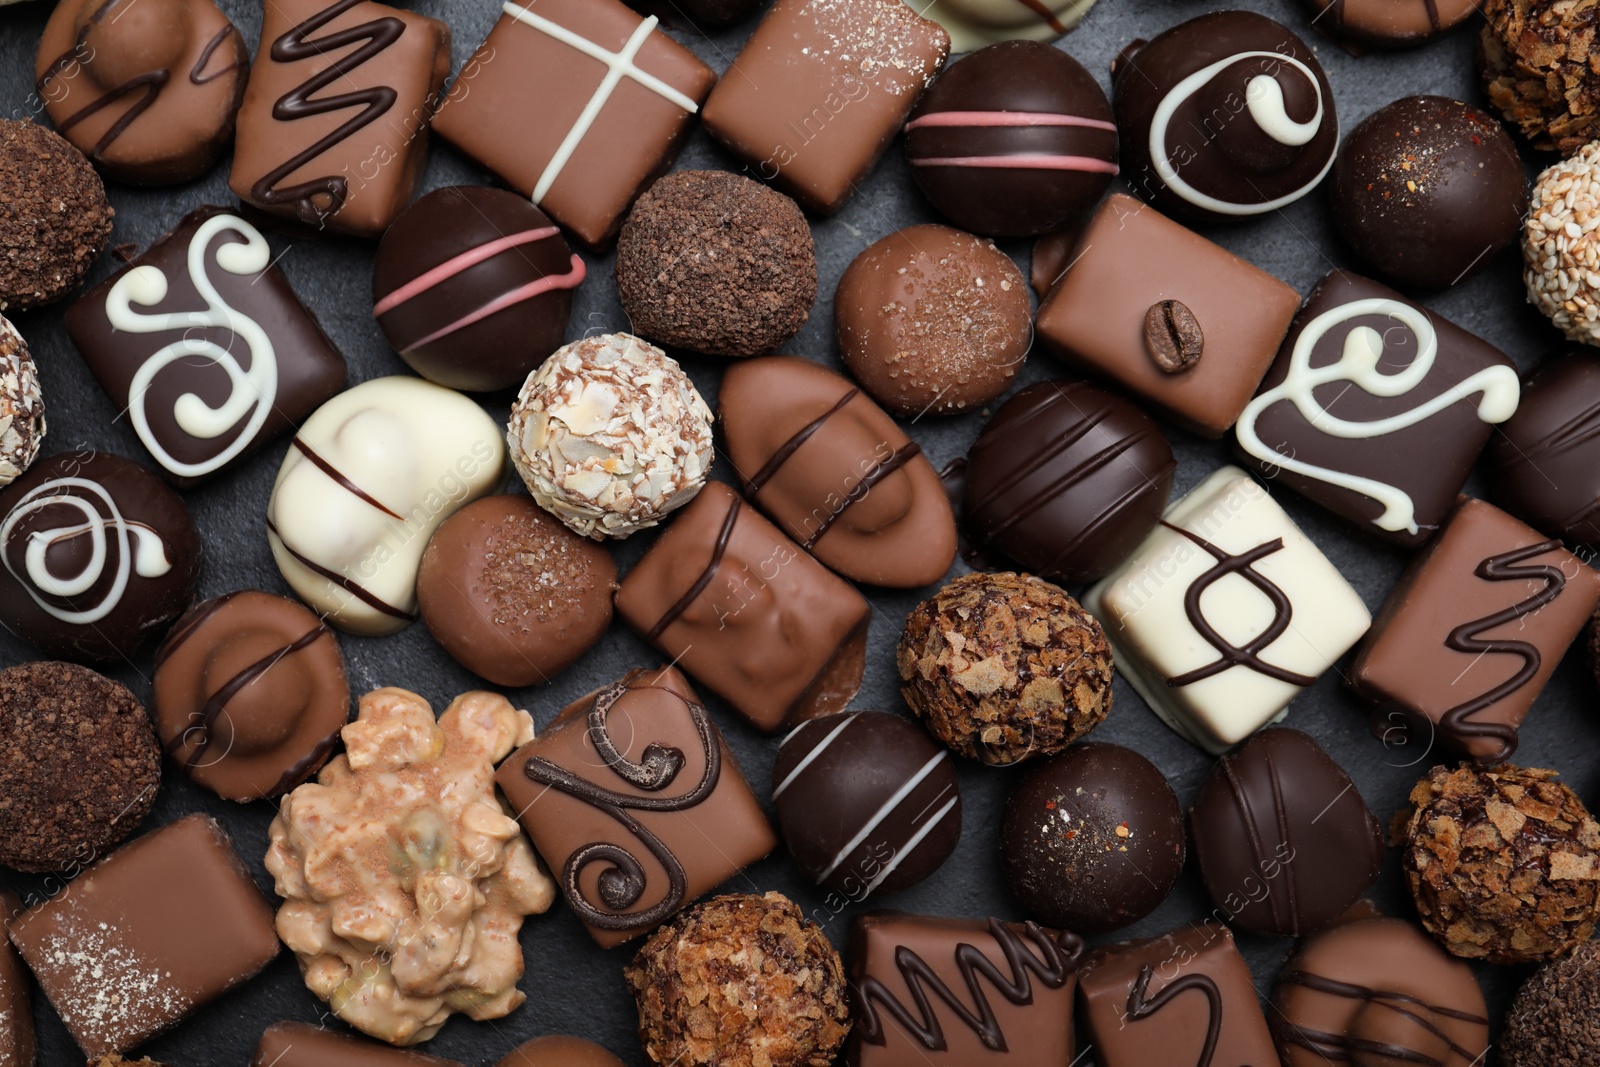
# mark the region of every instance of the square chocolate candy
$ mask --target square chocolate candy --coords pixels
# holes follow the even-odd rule
[[[1298,293],[1288,285],[1127,195],[1113,194],[1102,203],[1084,229],[1066,269],[1040,309],[1036,330],[1049,349],[1074,368],[1123,387],[1178,425],[1204,437],[1219,438],[1233,424],[1271,364],[1300,302]]]
[[[437,133],[530,199],[587,246],[596,248],[610,243],[633,201],[671,164],[716,79],[715,72],[657,28],[657,17],[642,18],[618,0],[511,0],[483,44],[461,69],[436,118]]]
[[[775,847],[776,837],[726,744],[682,674],[670,667],[652,671],[638,670],[566,707],[554,722],[502,764],[496,779],[541,856],[553,869],[571,907],[602,946],[610,947],[646,932]]]
[[[219,207],[203,207],[187,215],[174,230],[74,303],[66,313],[66,330],[90,370],[166,477],[179,486],[190,486],[229,469],[275,437],[295,427],[345,385],[345,361],[295,295],[262,234],[247,221]]]
[[[221,826],[209,816],[192,815],[142,836],[89,868],[58,896],[28,911],[12,925],[11,937],[62,1020],[89,1060],[125,1051],[161,1033],[203,1005],[260,972],[280,951],[272,912],[241,863]]]
[[[260,44],[238,115],[230,188],[244,203],[302,226],[368,237],[379,236],[407,204],[426,159],[428,126],[450,68],[451,34],[445,22],[371,0],[272,0],[264,5]]]
[[[1090,956],[1079,979],[1078,996],[1088,1039],[1094,1044],[1099,1067],[1150,1067],[1155,1064],[1273,1065],[1279,1063],[1250,972],[1227,927],[1210,920],[1157,938],[1099,949]]]
[[[1517,730],[1565,652],[1585,626],[1600,596],[1600,574],[1549,538],[1488,503],[1463,499],[1439,536],[1417,557],[1390,595],[1354,665],[1351,684],[1357,692],[1375,702],[1374,723],[1379,731],[1399,730],[1412,743],[1427,748],[1435,738],[1448,752],[1494,764],[1511,758],[1517,743]]]
[[[33,1067],[35,1054],[35,1042],[28,975],[21,960],[9,940],[5,935],[11,924],[22,912],[21,900],[10,891],[0,891],[0,1067]]]
[[[632,628],[760,729],[769,732],[843,709],[859,690],[864,672],[869,605],[855,588],[825,568],[726,485],[711,481],[679,515],[627,576],[616,595],[616,610]]]
[[[1377,282],[1337,269],[1318,283],[1295,321],[1259,391],[1240,415],[1235,429],[1239,454],[1250,464],[1376,536],[1409,548],[1422,544],[1441,526],[1493,428],[1514,414],[1521,394],[1517,370],[1497,348]]]
[[[942,26],[919,15],[903,0],[776,0],[705,105],[706,128],[757,176],[792,196],[807,210],[828,215],[839,209],[887,149],[924,90],[939,73],[949,53],[949,36]]]
[[[462,1067],[457,1062],[359,1039],[315,1026],[291,1022],[280,1022],[268,1028],[263,1035],[250,1067]]]
[[[1185,737],[1211,752],[1221,753],[1285,714],[1288,704],[1353,646],[1370,627],[1371,617],[1359,595],[1270,495],[1243,470],[1229,466],[1216,471],[1175,504],[1129,560],[1086,594],[1085,605],[1103,623],[1121,672],[1161,718]]]

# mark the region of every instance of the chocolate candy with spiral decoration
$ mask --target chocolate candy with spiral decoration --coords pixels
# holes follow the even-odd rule
[[[1312,50],[1289,29],[1262,15],[1247,11],[1222,11],[1202,15],[1170,29],[1125,56],[1114,78],[1113,102],[1123,150],[1123,175],[1142,197],[1167,213],[1191,222],[1238,222],[1280,209],[1313,191],[1332,166],[1338,141],[1338,123],[1332,90]]]
[[[4,488],[28,469],[37,457],[46,433],[45,409],[36,365],[22,336],[8,319],[0,315],[0,488]]]

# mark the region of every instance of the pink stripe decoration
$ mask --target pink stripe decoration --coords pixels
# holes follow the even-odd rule
[[[564,274],[547,276],[505,294],[486,304],[464,317],[407,346],[406,351],[412,351],[474,324],[499,312],[553,290],[575,288],[586,278],[586,268],[582,259],[574,253],[571,258],[572,266],[570,271]]]
[[[1000,111],[951,111],[927,114],[910,122],[904,127],[908,131],[923,128],[952,127],[1075,127],[1115,132],[1116,128],[1112,122],[1062,114]]]
[[[968,167],[972,168],[1078,171],[1116,175],[1119,169],[1116,163],[1090,157],[1042,154],[1020,154],[1003,156],[935,157],[914,159],[910,161],[916,166]]]
[[[500,238],[463,253],[424,273],[386,296],[374,306],[374,316],[380,316],[478,264],[518,247],[555,236],[560,232],[556,226],[539,228]]]

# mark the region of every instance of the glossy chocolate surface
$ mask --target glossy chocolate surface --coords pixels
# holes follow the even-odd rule
[[[33,1067],[36,1052],[29,976],[21,959],[7,937],[0,936],[0,1064],[4,1067]],[[23,909],[20,898],[11,891],[0,891],[0,935],[4,935]]]
[[[263,1034],[251,1067],[461,1067],[455,1062],[411,1051],[398,1049],[315,1026],[292,1022],[280,1022],[269,1027]]]
[[[1527,376],[1516,415],[1504,423],[1487,450],[1486,464],[1492,500],[1543,533],[1576,543],[1600,544],[1600,355],[1581,348],[1548,360]]]

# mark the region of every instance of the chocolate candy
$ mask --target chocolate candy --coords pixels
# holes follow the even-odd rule
[[[942,0],[928,6],[928,15],[946,28],[950,35],[954,52],[968,52],[999,41],[1012,40],[1049,41],[1073,30],[1094,4],[1096,0]]]
[[[1344,771],[1311,737],[1297,730],[1278,728],[1261,732],[1220,759],[1201,786],[1189,811],[1195,851],[1207,889],[1225,920],[1262,935],[1298,937],[1332,925],[1378,879],[1384,855],[1383,830]]]
[[[44,404],[36,364],[22,336],[8,319],[0,314],[0,488],[4,488],[27,470],[37,457],[47,430]]]
[[[1436,739],[1446,751],[1491,765],[1509,759],[1517,747],[1517,730],[1567,649],[1585,627],[1600,595],[1600,575],[1561,546],[1491,505],[1478,500],[1463,500],[1440,534],[1394,588],[1350,674],[1353,689],[1375,703],[1373,731],[1387,738],[1393,729],[1425,749]]]
[[[194,179],[210,168],[230,140],[248,69],[248,55],[243,37],[212,0],[71,0],[56,6],[40,40],[35,66],[36,89],[55,128],[111,178],[137,184],[168,184]]]
[[[1299,294],[1284,283],[1127,196],[1113,192],[1089,220],[1067,268],[1038,312],[1037,333],[1049,350],[1075,368],[1110,381],[1138,397],[1164,417],[1200,436],[1214,438],[1225,433],[1248,403],[1254,388],[1268,369],[1299,304]]]
[[[1130,749],[1108,744],[1080,742],[1031,771],[1009,798],[1000,830],[1001,858],[1007,881],[1028,914],[1051,925],[1095,934],[1129,925],[1153,911],[1168,896],[1183,866],[1186,851],[1182,812],[1172,786],[1150,761]]]
[[[915,588],[937,581],[948,571],[956,552],[956,531],[950,502],[925,455],[881,408],[841,376],[810,360],[781,356],[744,361],[731,367],[722,379],[719,401],[726,457],[738,475],[744,495],[776,522],[786,534],[835,571],[853,580],[897,588]]]
[[[851,928],[849,956],[857,1022],[846,1049],[848,1067],[914,1067],[934,1062],[972,1064],[1004,1059],[1004,1053],[1016,1052],[1039,1064],[1067,1064],[1074,1055],[1072,1001],[1084,945],[1077,935],[1043,928],[1033,923],[934,918],[894,912],[871,912],[857,916]]]
[[[616,587],[616,566],[606,548],[575,535],[526,496],[496,495],[468,504],[437,529],[422,558],[416,583],[419,611],[431,634],[458,662],[497,685],[518,687],[548,682],[601,639],[612,618],[612,595]]]
[[[456,1062],[353,1038],[322,1027],[292,1022],[279,1022],[269,1027],[263,1034],[250,1067],[461,1067]]]
[[[946,218],[963,229],[992,235],[1034,235],[1050,230],[1086,211],[1097,202],[1117,170],[1117,134],[1108,100],[1096,81],[1081,64],[1060,49],[1030,41],[1013,41],[987,47],[954,64],[924,97],[906,125],[906,154],[919,187]]]
[[[850,372],[875,399],[895,414],[906,417],[964,412],[980,407],[1004,393],[1025,360],[1032,342],[1031,309],[1024,279],[1014,263],[991,242],[941,225],[913,226],[885,237],[858,255],[841,277],[834,299],[836,335],[842,357]]]
[[[1283,485],[1305,495],[1380,538],[1411,548],[1429,539],[1444,520],[1494,425],[1506,421],[1517,408],[1520,389],[1515,367],[1500,350],[1380,284],[1337,269],[1323,279],[1307,299],[1261,389],[1240,416],[1235,433],[1242,458]]]
[[[247,221],[218,207],[203,207],[187,215],[178,226],[67,309],[67,333],[113,404],[127,413],[128,423],[167,479],[186,488],[230,469],[269,441],[301,423],[319,405],[345,386],[346,363],[291,289],[262,234]]]
[[[0,247],[19,250],[0,265],[0,308],[13,313],[55,302],[77,288],[97,260],[111,233],[114,210],[107,201],[103,183],[83,155],[59,135],[31,121],[0,120],[0,188],[6,189],[5,211],[0,214]]]
[[[649,930],[775,847],[776,839],[729,749],[683,675],[669,666],[655,671],[633,670],[621,680],[576,701],[498,769],[497,782],[541,854],[555,870],[568,903],[602,946],[611,947]]]
[[[78,1045],[90,1059],[127,1050],[168,1029],[200,1007],[255,975],[276,957],[280,948],[271,913],[221,826],[209,816],[190,815],[139,838],[88,869],[59,894],[13,922],[10,936]]]
[[[1220,468],[1169,509],[1158,526],[1124,564],[1088,593],[1085,603],[1104,623],[1122,674],[1170,727],[1210,752],[1222,752],[1286,713],[1287,705],[1335,663],[1368,629],[1372,618],[1360,596],[1268,492],[1235,466]]]
[[[426,158],[428,123],[450,68],[450,29],[444,22],[370,0],[276,0],[264,10],[260,46],[239,113],[235,153],[229,187],[242,201],[268,214],[303,226],[376,238],[406,206]]]
[[[527,0],[509,3],[489,35],[459,73],[434,123],[439,135],[490,170],[591,248],[611,243],[631,203],[670,165],[717,76],[690,52],[657,29],[657,17],[642,18],[615,0]]]
[[[1422,44],[1467,19],[1478,7],[1469,0],[1305,0],[1307,8],[1313,13],[1312,24],[1333,39],[1344,42],[1353,53],[1363,46],[1382,48],[1403,48]]]
[[[0,1063],[10,1067],[34,1067],[35,1045],[29,978],[21,960],[7,937],[0,936]],[[0,891],[0,935],[7,934],[10,925],[22,912],[22,904],[17,895],[9,891]]]
[[[1125,559],[1157,522],[1169,496],[1175,463],[1170,447],[1153,421],[1125,400],[1079,381],[1049,381],[1026,387],[1003,404],[985,426],[969,452],[963,514],[966,530],[985,548],[1006,555],[1029,570],[1055,582],[1070,583],[1096,580]]]
[[[1151,1064],[1271,1065],[1277,1060],[1248,966],[1235,946],[1231,930],[1218,922],[1181,928],[1160,938],[1132,942],[1098,950],[1086,962],[1079,983],[1079,1006],[1100,1067],[1147,1067]]]
[[[286,580],[303,600],[334,625],[349,632],[371,636],[397,632],[416,619],[416,576],[427,542],[439,525],[459,508],[499,486],[505,467],[505,447],[499,429],[476,404],[457,393],[414,379],[395,377],[370,380],[328,401],[302,425],[279,471],[265,519],[273,554]]]
[[[96,663],[125,658],[189,606],[201,569],[201,544],[184,502],[147,469],[113,454],[90,452],[61,453],[38,462],[0,495],[0,624],[53,657]]]
[[[1600,357],[1585,348],[1576,348],[1541,365],[1526,379],[1516,414],[1504,423],[1487,451],[1490,495],[1495,502],[1542,532],[1575,543],[1600,544]]]
[[[498,1063],[495,1067],[623,1067],[622,1061],[602,1046],[580,1038],[558,1035],[547,1035],[524,1043],[516,1048]]]
[[[1343,236],[1378,277],[1403,288],[1440,289],[1455,284],[1486,266],[1518,236],[1527,205],[1527,181],[1515,144],[1497,120],[1474,106],[1440,96],[1411,96],[1394,102],[1370,115],[1344,139],[1332,177],[1335,217]]]
[[[299,603],[263,592],[243,591],[205,601],[179,620],[158,651],[152,686],[152,711],[168,753],[189,777],[224,798],[242,802],[278,796],[312,775],[327,759],[349,715],[350,694],[338,641],[329,627]]]
[[[442,386],[467,391],[493,391],[517,386],[562,343],[570,315],[573,292],[586,278],[586,267],[543,212],[522,197],[506,191],[480,187],[451,187],[432,191],[404,211],[388,229],[378,247],[373,274],[374,316],[390,343],[416,372]]]
[[[1590,941],[1540,968],[1522,984],[1505,1017],[1500,1039],[1499,1061],[1503,1067],[1550,1067],[1555,1063],[1567,1067],[1580,1067],[1600,1056],[1600,1034],[1594,1024],[1595,1012],[1600,993],[1600,945]]]
[[[721,81],[706,102],[704,119],[707,130],[761,179],[772,183],[810,211],[826,215],[836,212],[872,169],[946,59],[951,41],[946,31],[898,0],[777,0],[732,64],[735,76]]]
[[[1042,301],[1046,299],[1069,267],[1082,227],[1070,225],[1041,235],[1032,246],[1029,281],[1037,297]]]
[[[1600,180],[1600,144],[1584,144],[1575,155],[1540,171],[1528,203],[1520,244],[1523,262],[1523,277],[1528,300],[1572,341],[1586,344],[1600,342],[1600,283],[1600,274],[1591,280],[1589,266],[1598,236],[1582,228],[1588,217],[1588,195],[1572,195],[1572,189],[1589,190]]]
[[[924,880],[946,861],[959,841],[962,818],[959,787],[948,753],[907,719],[878,711],[827,716],[802,724],[781,742],[774,765],[772,793],[782,834],[799,868],[838,899],[859,902],[876,891],[895,892]]]
[[[617,612],[638,633],[760,729],[769,731],[841,710],[858,691],[863,676],[869,605],[855,589],[829,572],[722,483],[711,482],[679,516],[626,577],[616,597]]]
[[[1488,1048],[1488,1020],[1484,996],[1468,966],[1447,956],[1411,923],[1392,918],[1376,917],[1345,922],[1299,945],[1280,974],[1273,999],[1272,1027],[1284,1067],[1320,1067],[1333,1061],[1385,1067],[1425,1064],[1441,1067],[1475,1067],[1483,1062]]]
[[[1124,174],[1140,195],[1168,214],[1193,222],[1239,221],[1278,210],[1311,192],[1332,167],[1338,142],[1338,123],[1332,90],[1312,50],[1290,30],[1274,20],[1247,10],[1211,12],[1177,25],[1142,46],[1137,42],[1124,51],[1115,70],[1113,97],[1117,124],[1122,132]]]

